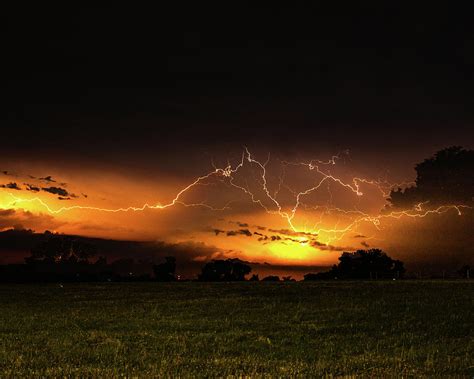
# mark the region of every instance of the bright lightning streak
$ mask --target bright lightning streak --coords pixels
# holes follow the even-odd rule
[[[324,183],[334,183],[358,197],[365,195],[360,188],[362,184],[373,186],[386,198],[392,189],[401,185],[408,185],[412,183],[391,184],[386,180],[375,180],[356,177],[347,182],[331,173],[326,167],[336,165],[338,160],[342,159],[340,155],[336,155],[327,161],[313,160],[309,162],[293,162],[281,161],[283,172],[279,179],[278,187],[272,194],[268,186],[267,173],[267,166],[270,161],[270,155],[263,163],[254,158],[248,149],[244,148],[240,161],[234,168],[229,162],[226,167],[220,168],[213,165],[214,170],[197,178],[179,191],[171,201],[165,204],[144,204],[140,206],[132,206],[116,208],[107,208],[77,205],[62,207],[54,209],[38,197],[27,199],[20,198],[10,193],[13,201],[5,206],[8,207],[15,206],[25,203],[36,203],[42,206],[48,213],[55,214],[75,210],[85,210],[114,213],[123,212],[139,212],[147,209],[154,210],[163,210],[178,205],[186,207],[201,207],[216,211],[228,210],[231,202],[222,207],[215,207],[204,202],[188,203],[182,200],[183,195],[199,185],[207,185],[209,180],[214,179],[227,182],[227,184],[248,196],[253,203],[258,205],[265,210],[268,214],[277,215],[283,218],[294,232],[299,232],[294,220],[300,207],[311,208],[302,202],[303,198],[320,189]],[[336,207],[322,206],[312,207],[312,209],[324,209],[320,216],[319,222],[315,223],[310,233],[317,234],[323,233],[333,235],[335,239],[340,240],[349,232],[354,230],[362,223],[367,222],[372,224],[375,228],[380,229],[381,220],[390,218],[399,219],[403,217],[416,218],[423,218],[433,214],[442,214],[454,209],[458,215],[462,214],[461,210],[470,207],[462,204],[443,205],[433,209],[423,209],[424,203],[419,203],[413,209],[396,211],[385,214],[372,215],[358,210],[346,210]],[[299,166],[317,174],[319,178],[316,184],[299,192],[294,191],[283,183],[287,166]],[[260,197],[246,185],[238,184],[237,173],[247,165],[258,170],[260,185],[264,198]],[[333,228],[321,228],[323,214],[342,214],[350,218],[350,222],[346,226],[338,227],[339,220]],[[282,204],[276,199],[283,187],[289,190],[294,197],[294,203],[289,211],[285,211]]]

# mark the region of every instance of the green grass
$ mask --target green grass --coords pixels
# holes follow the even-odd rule
[[[411,281],[381,282],[284,283],[117,283],[49,285],[0,285],[0,377],[15,376],[158,376],[206,377],[211,376],[339,376],[350,375],[380,377],[395,376],[474,376],[473,320],[474,316],[474,282],[460,281]]]

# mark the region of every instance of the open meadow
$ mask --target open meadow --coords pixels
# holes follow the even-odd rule
[[[0,285],[0,377],[41,376],[115,376],[121,375],[202,377],[235,375],[308,376],[449,376],[472,377],[474,373],[474,282],[460,281],[385,281],[363,282],[197,283],[127,283],[8,285]]]

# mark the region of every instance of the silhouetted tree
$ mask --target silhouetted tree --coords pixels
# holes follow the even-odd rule
[[[176,281],[176,277],[175,273],[176,269],[176,259],[173,257],[165,257],[165,262],[160,264],[154,265],[153,269],[156,281],[163,282]]]
[[[262,279],[262,281],[267,281],[276,282],[280,281],[280,280],[279,276],[275,276],[269,275],[271,276],[268,276]]]
[[[229,259],[225,260],[214,260],[205,264],[200,275],[197,277],[201,281],[245,281],[245,276],[251,272],[251,267],[246,264],[242,261],[238,259]]]
[[[257,274],[253,274],[249,280],[250,281],[259,281],[259,275]]]
[[[339,258],[339,264],[332,267],[330,271],[316,274],[308,274],[304,276],[305,280],[351,279],[371,279],[394,278],[400,278],[405,272],[403,262],[391,258],[380,249],[372,249],[368,250],[358,250],[354,252],[344,252]]]
[[[295,279],[290,276],[283,276],[282,279],[284,282],[292,282],[296,281]]]
[[[435,205],[451,203],[460,204],[472,204],[474,193],[474,150],[467,150],[457,146],[453,146],[437,152],[434,156],[416,165],[415,169],[417,173],[416,186],[407,188],[403,190],[399,188],[391,191],[389,199],[390,207],[401,208],[411,207],[423,202],[429,202],[430,205]]]
[[[82,262],[87,263],[89,259],[95,255],[97,251],[94,245],[69,236],[56,235],[52,234],[48,234],[49,238],[35,247],[31,249],[31,253],[30,257],[25,258],[26,263],[34,263],[38,262],[51,263],[60,263],[64,262],[75,263]]]

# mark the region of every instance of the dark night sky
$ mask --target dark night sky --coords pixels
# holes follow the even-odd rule
[[[87,152],[90,156],[128,152],[131,156],[173,151],[178,140],[182,149],[248,145],[296,150],[306,146],[311,149],[318,140],[319,147],[328,149],[347,148],[378,151],[432,149],[455,143],[472,144],[474,47],[469,13],[462,9],[387,6],[328,9],[320,8],[243,8],[235,3],[235,7],[216,9],[190,8],[146,10],[142,9],[11,9],[7,15],[7,39],[2,54],[7,65],[6,111],[3,124],[8,126],[0,143],[2,150],[26,154],[40,154],[45,150],[67,150],[70,155]]]

